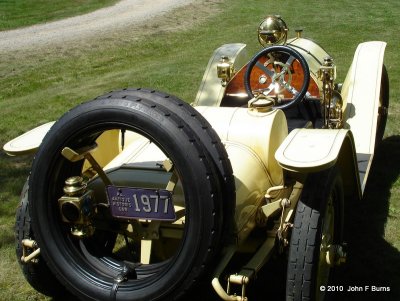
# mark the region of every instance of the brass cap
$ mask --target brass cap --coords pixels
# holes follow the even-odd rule
[[[73,196],[81,194],[84,192],[87,186],[86,183],[83,182],[83,178],[79,176],[69,177],[65,182],[64,191],[65,195],[66,194],[69,196]]]
[[[274,101],[270,98],[262,94],[261,94],[256,97],[255,97],[248,102],[248,106],[250,110],[255,110],[258,112],[263,113],[271,111],[273,107],[274,103]]]

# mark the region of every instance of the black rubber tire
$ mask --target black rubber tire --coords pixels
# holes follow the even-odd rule
[[[274,52],[278,52],[285,53],[297,59],[302,67],[304,77],[302,85],[300,90],[298,94],[291,101],[286,104],[278,105],[274,106],[274,108],[283,110],[294,106],[301,102],[304,98],[307,92],[309,86],[310,80],[310,73],[308,64],[304,57],[296,50],[290,47],[286,46],[272,46],[264,48],[260,51],[251,59],[246,68],[246,71],[244,77],[244,81],[245,89],[250,99],[254,97],[250,84],[250,80],[252,71],[256,64],[260,58]]]
[[[29,190],[28,179],[24,185],[21,193],[20,202],[17,208],[16,215],[15,229],[16,251],[16,256],[22,272],[25,278],[34,289],[43,294],[52,297],[64,296],[67,292],[64,287],[51,272],[40,254],[36,259],[36,262],[32,263],[22,263],[21,258],[23,254],[22,239],[35,239],[35,237],[31,227],[31,221],[28,206],[28,198]]]
[[[224,201],[223,209],[224,213],[223,215],[225,219],[224,224],[225,227],[223,231],[224,235],[224,239],[223,244],[231,242],[236,238],[232,235],[235,227],[234,223],[235,201],[236,197],[235,188],[235,182],[232,167],[227,152],[218,135],[210,125],[192,106],[176,97],[159,91],[140,88],[131,88],[121,90],[113,91],[105,95],[99,97],[96,99],[109,98],[120,98],[135,101],[138,97],[150,98],[158,106],[171,111],[180,116],[187,126],[191,128],[193,132],[203,144],[207,151],[210,155],[215,166],[216,166],[222,186],[222,197]]]
[[[389,79],[387,70],[385,65],[383,65],[382,70],[381,82],[380,93],[380,105],[378,113],[378,117],[376,133],[375,148],[375,149],[379,146],[383,139],[384,133],[386,126],[388,116],[389,104]]]
[[[213,262],[220,249],[224,226],[223,202],[235,202],[224,198],[220,172],[208,150],[211,139],[196,135],[193,124],[208,124],[193,108],[190,115],[181,116],[165,106],[157,104],[155,93],[146,93],[140,97],[131,96],[127,100],[118,95],[113,95],[82,104],[64,115],[52,128],[45,138],[34,160],[30,180],[31,193],[29,199],[34,230],[44,258],[52,271],[69,290],[80,298],[91,300],[172,300],[179,299],[213,267]],[[117,285],[115,274],[123,269],[123,264],[119,265],[113,261],[110,266],[104,265],[101,270],[72,242],[61,223],[56,200],[62,195],[63,181],[68,177],[80,172],[81,164],[67,162],[60,154],[61,149],[66,146],[77,148],[92,142],[101,131],[113,128],[122,128],[139,132],[154,141],[172,160],[181,180],[187,202],[184,238],[181,246],[175,257],[157,266],[140,267],[136,271],[140,279],[130,279]],[[217,145],[222,145],[219,139]],[[184,118],[191,118],[190,122]]]
[[[321,172],[309,175],[304,186],[301,198],[298,203],[294,220],[294,224],[291,236],[289,252],[286,289],[286,300],[301,301],[306,301],[323,300],[323,296],[318,295],[320,293],[319,286],[328,284],[326,283],[318,284],[318,269],[320,261],[320,248],[322,240],[322,227],[325,216],[324,216],[329,197],[332,197],[334,212],[334,229],[333,244],[337,244],[342,243],[343,235],[343,204],[344,200],[343,191],[343,186],[340,174],[337,168],[332,168]]]

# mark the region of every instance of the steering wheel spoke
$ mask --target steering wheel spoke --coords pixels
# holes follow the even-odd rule
[[[271,70],[266,67],[265,65],[258,61],[256,64],[256,66],[268,76],[271,77],[274,75],[274,71]]]
[[[299,93],[299,91],[294,87],[290,85],[291,84],[285,81],[282,82],[284,88],[290,93],[295,96],[297,96]]]
[[[291,66],[294,61],[296,58],[292,55],[290,55],[290,56],[286,62],[285,64],[288,66]]]
[[[253,92],[255,95],[264,94],[266,96],[270,94],[271,92],[275,90],[276,86],[274,83],[272,83],[266,88],[261,88],[253,90]]]
[[[283,103],[279,102],[273,107],[280,109],[284,109],[297,104],[303,99],[307,92],[310,81],[310,73],[308,65],[306,61],[302,55],[294,49],[287,46],[272,46],[263,49],[252,58],[247,66],[244,82],[247,93],[250,99],[261,93],[265,95],[269,95],[274,93],[277,98],[281,98],[284,93],[286,95],[282,98],[289,99]],[[254,77],[258,77],[257,87],[252,87],[252,77],[254,82]],[[297,61],[300,65],[301,72],[296,71],[294,67]],[[293,81],[293,77],[300,78],[301,86]],[[268,87],[264,88],[259,87],[264,84],[268,84]],[[262,63],[263,58],[266,58],[265,63]],[[292,98],[288,97],[288,93],[292,95]],[[258,70],[254,72],[256,66]],[[270,64],[273,67],[269,68]],[[260,71],[263,73],[261,76]]]

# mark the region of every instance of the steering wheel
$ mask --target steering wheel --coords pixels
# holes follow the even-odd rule
[[[303,99],[307,92],[310,80],[310,73],[308,65],[303,56],[297,51],[287,46],[272,46],[263,49],[253,57],[248,64],[244,79],[245,88],[248,95],[251,98],[260,94],[268,96],[275,94],[277,100],[273,108],[282,109],[290,107],[298,103]],[[301,77],[302,83],[300,89],[293,86],[294,64],[297,60],[301,67]],[[280,104],[281,100],[280,95],[286,91],[292,96],[289,101]],[[251,88],[252,78],[254,86],[254,80],[260,72],[257,83],[258,89]],[[259,61],[263,57],[267,58],[264,64]],[[300,77],[296,73],[296,78]]]

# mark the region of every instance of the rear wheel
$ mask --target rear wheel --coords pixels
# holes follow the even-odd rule
[[[182,296],[212,268],[213,261],[221,246],[224,224],[223,202],[233,202],[233,199],[225,199],[222,182],[223,176],[209,151],[209,141],[195,132],[185,118],[200,120],[193,108],[191,115],[181,116],[165,106],[160,106],[151,94],[125,99],[119,95],[113,95],[80,105],[63,116],[52,128],[44,140],[34,161],[30,181],[31,193],[29,198],[34,230],[44,258],[52,271],[68,289],[81,298],[96,300],[175,300]],[[171,189],[176,218],[171,221],[117,214],[111,208],[123,211],[124,207],[110,207],[114,198],[104,192],[110,185],[103,183],[101,174],[85,160],[67,159],[60,153],[67,148],[74,150],[90,149],[96,141],[99,147],[92,154],[103,153],[107,160],[97,158],[102,169],[120,193],[124,188],[157,191]],[[78,176],[82,177],[94,197],[88,197],[89,207],[84,201],[77,206],[81,210],[76,214],[71,205],[65,206],[63,189],[66,179]],[[155,211],[154,203],[150,203],[146,195],[142,196],[142,211]],[[136,206],[132,200],[124,205]],[[221,141],[212,139],[221,148]],[[113,137],[101,142],[104,136]],[[166,166],[167,161],[173,168]],[[118,199],[117,203],[126,201]],[[202,124],[208,123],[201,119]]]
[[[322,172],[310,175],[305,183],[302,195],[297,207],[290,244],[287,278],[286,292],[287,300],[296,300],[300,301],[309,300],[323,300],[325,296],[325,291],[320,289],[328,284],[331,269],[334,259],[332,256],[334,251],[333,247],[342,243],[342,236],[343,216],[342,212],[343,204],[343,190],[341,178],[338,169],[334,168]]]

